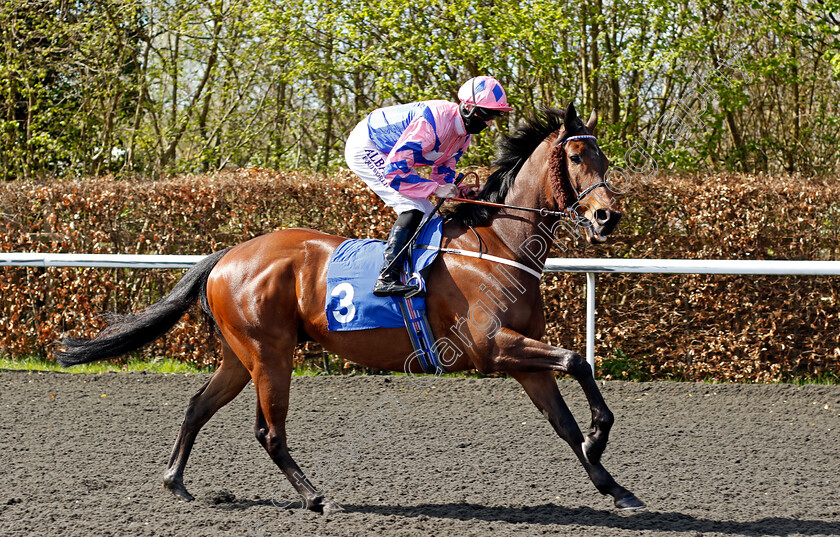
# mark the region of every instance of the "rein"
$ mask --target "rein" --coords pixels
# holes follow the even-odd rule
[[[504,208],[538,213],[542,216],[551,216],[573,218],[571,215],[571,209],[566,209],[563,211],[554,211],[543,208],[537,208],[523,207],[497,203],[461,198],[455,197],[457,198],[449,198],[449,201],[464,203],[468,203],[493,207]]]

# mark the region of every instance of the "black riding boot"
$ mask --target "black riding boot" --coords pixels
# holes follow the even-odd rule
[[[374,296],[415,296],[421,289],[416,285],[404,285],[400,280],[403,262],[401,252],[413,235],[423,216],[423,212],[418,210],[412,210],[400,214],[389,235],[384,252],[384,263],[373,290]]]

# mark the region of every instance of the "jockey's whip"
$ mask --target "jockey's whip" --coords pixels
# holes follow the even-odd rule
[[[423,228],[440,208],[447,198],[441,198],[436,204],[433,210],[427,215],[424,218],[418,226],[412,236],[398,253],[387,266],[385,270],[390,270],[393,264],[399,260],[405,252],[411,248]],[[465,173],[459,173],[454,182],[456,186],[462,182],[465,176]]]

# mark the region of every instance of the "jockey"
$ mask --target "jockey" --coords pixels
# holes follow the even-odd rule
[[[458,196],[458,188],[454,185],[456,164],[470,144],[472,134],[477,134],[492,124],[493,120],[512,110],[508,105],[504,89],[496,79],[490,76],[480,76],[468,80],[458,91],[459,104],[443,100],[431,100],[381,108],[373,111],[354,128],[347,140],[345,154],[347,164],[384,202],[399,214],[389,235],[384,253],[384,263],[372,293],[377,296],[414,296],[420,291],[418,286],[401,284],[400,279],[402,261],[397,258],[425,215],[430,214],[434,207],[427,199],[433,194],[443,199]],[[420,176],[414,168],[432,166],[429,179]]]

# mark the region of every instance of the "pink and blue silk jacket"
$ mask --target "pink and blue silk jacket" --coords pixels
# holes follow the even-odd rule
[[[374,111],[367,117],[369,137],[379,151],[387,155],[385,165],[385,178],[394,189],[407,196],[424,199],[428,198],[439,185],[454,182],[456,164],[470,144],[471,137],[466,131],[456,104],[445,100],[432,100],[381,108]],[[432,166],[430,179],[419,176],[414,169],[418,166]]]

